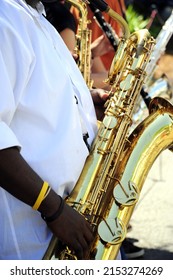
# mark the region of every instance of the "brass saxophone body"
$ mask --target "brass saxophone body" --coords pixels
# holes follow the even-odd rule
[[[76,62],[83,76],[86,83],[89,88],[92,88],[93,82],[91,79],[91,39],[92,31],[88,28],[88,24],[89,22],[88,17],[87,4],[81,0],[66,0],[66,2],[71,4],[78,9],[80,17],[79,20],[76,37],[76,44],[75,49],[74,51],[77,56],[78,57]]]
[[[111,86],[110,97],[105,106],[105,115],[103,120],[100,124],[97,135],[78,181],[66,202],[80,213],[86,217],[92,226],[95,238],[90,251],[89,259],[102,260],[111,260],[116,259],[122,242],[126,235],[126,229],[140,194],[144,182],[151,167],[155,160],[164,149],[170,148],[173,144],[173,106],[167,101],[161,98],[153,99],[150,105],[150,114],[130,135],[130,129],[134,107],[137,98],[143,85],[146,75],[145,69],[149,61],[154,44],[154,40],[147,30],[140,30],[130,35],[126,29],[126,37],[121,39],[109,73],[108,82]],[[67,247],[62,249],[59,247],[57,258],[62,260],[69,259],[76,259],[75,253],[70,251]],[[57,238],[53,238],[44,259],[49,259],[56,248]],[[116,19],[116,13],[114,14],[112,10],[108,10]]]
[[[173,28],[172,30],[173,22],[173,10],[171,14],[169,17],[165,22],[156,39],[156,43],[154,48],[153,49],[150,59],[150,61],[147,66],[146,71],[147,73],[145,82],[143,88],[146,94],[146,99],[151,99],[157,96],[163,97],[169,100],[171,100],[173,94],[172,89],[169,82],[167,77],[165,75],[157,79],[154,77],[155,71],[156,70],[158,66],[158,62],[161,57],[165,52],[167,44],[173,33]],[[148,109],[144,101],[143,101],[141,96],[139,96],[138,100],[136,103],[135,114],[134,112],[133,120],[134,124],[137,124],[145,118],[148,114]]]

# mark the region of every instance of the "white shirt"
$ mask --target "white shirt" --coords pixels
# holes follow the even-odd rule
[[[40,11],[33,9],[22,0],[0,0],[0,7],[0,92],[0,149],[16,146],[20,147],[22,155],[32,168],[41,176],[43,180],[48,181],[52,188],[59,194],[63,196],[68,195],[73,188],[80,174],[88,154],[88,150],[83,140],[83,132],[87,131],[89,135],[89,141],[91,145],[97,130],[97,125],[95,113],[90,93],[76,64],[61,38],[53,27],[46,20]],[[31,207],[16,199],[0,187],[0,259],[41,259],[48,245],[52,235],[37,211],[33,211]],[[77,105],[75,95],[78,101]]]

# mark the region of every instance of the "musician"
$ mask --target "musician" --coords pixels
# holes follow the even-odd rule
[[[88,222],[77,212],[62,200],[71,192],[80,174],[89,153],[88,146],[90,146],[97,132],[97,120],[91,95],[75,62],[63,41],[51,24],[43,16],[43,5],[37,0],[0,0],[0,41],[4,43],[0,45],[0,166],[0,223],[1,227],[0,236],[0,259],[42,259],[52,237],[53,233],[63,242],[73,249],[79,259],[85,259],[88,254],[89,248],[93,238],[92,230]],[[95,93],[94,99],[101,100],[100,96]],[[87,142],[83,141],[88,135]]]

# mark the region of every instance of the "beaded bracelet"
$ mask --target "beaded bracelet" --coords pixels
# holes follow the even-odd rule
[[[38,209],[40,206],[45,197],[46,194],[49,188],[50,188],[48,183],[46,182],[44,182],[40,192],[32,208],[35,210],[39,210]]]
[[[52,215],[48,217],[45,217],[42,213],[41,215],[42,219],[47,223],[53,222],[55,220],[59,217],[62,212],[64,208],[64,199],[63,201],[62,197],[59,196],[61,201],[60,200],[60,204],[56,212]]]

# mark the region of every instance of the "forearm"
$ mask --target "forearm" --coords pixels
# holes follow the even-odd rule
[[[19,151],[16,147],[0,150],[0,186],[10,193],[15,197],[32,207],[34,204],[39,194],[44,182],[42,178],[37,174],[33,170],[22,157]],[[50,216],[57,210],[60,200],[58,196],[52,189],[49,194],[46,198],[41,204],[38,210],[46,216]]]
[[[58,195],[51,189],[49,193],[46,197],[42,202],[38,210],[44,217],[45,221],[52,232],[55,236],[65,244],[66,244],[75,251],[78,258],[82,259],[89,255],[88,254],[90,246],[93,240],[92,229],[89,224],[84,217],[67,204],[60,201],[62,201]],[[8,149],[0,150],[0,185],[14,196],[32,207],[35,204],[42,188],[44,182],[32,169],[26,162],[22,157],[20,153],[17,148],[10,148]]]

